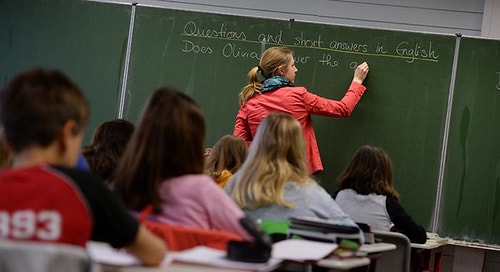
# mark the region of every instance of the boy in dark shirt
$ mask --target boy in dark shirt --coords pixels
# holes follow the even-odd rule
[[[109,189],[95,176],[87,172],[75,169],[85,126],[88,120],[89,110],[88,102],[79,89],[73,82],[60,72],[37,69],[32,69],[21,73],[12,79],[0,93],[0,119],[6,143],[13,149],[13,164],[11,169],[0,172],[0,238],[15,240],[28,240],[79,245],[83,247],[88,240],[93,240],[107,242],[117,248],[123,247],[136,256],[146,265],[157,265],[163,260],[166,253],[166,247],[162,241],[134,219]]]

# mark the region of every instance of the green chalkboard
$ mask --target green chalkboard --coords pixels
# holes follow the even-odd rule
[[[267,40],[265,46],[284,45],[294,49],[298,70],[296,85],[306,86],[311,92],[333,99],[340,99],[351,81],[354,67],[363,61],[370,63],[370,73],[366,82],[368,90],[351,117],[344,119],[313,117],[325,170],[318,178],[323,186],[331,192],[335,189],[334,181],[357,148],[363,144],[373,144],[381,146],[388,151],[394,161],[396,186],[401,193],[403,204],[419,223],[429,228],[432,216],[436,191],[444,123],[450,82],[455,41],[454,36],[336,26],[298,22],[213,14],[144,7],[138,6],[136,12],[134,33],[124,117],[135,121],[147,96],[156,88],[166,85],[175,87],[194,97],[204,110],[208,124],[207,146],[211,145],[222,135],[232,133],[235,118],[238,108],[238,93],[247,80],[246,76],[249,69],[258,64],[263,38]]]
[[[499,143],[500,135],[500,40],[492,40],[472,38],[461,38],[456,83],[454,94],[449,136],[448,147],[439,232],[456,238],[490,244],[500,244],[500,147]]]
[[[81,1],[53,0],[49,1],[28,0],[18,1],[2,1],[0,11],[0,85],[2,86],[17,73],[22,70],[34,67],[42,67],[58,69],[62,71],[78,84],[89,99],[91,104],[91,118],[84,142],[89,140],[94,128],[103,121],[116,118],[117,114],[119,91],[129,25],[131,6]]]

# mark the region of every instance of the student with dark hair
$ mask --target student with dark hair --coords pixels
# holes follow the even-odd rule
[[[88,240],[107,242],[118,249],[123,247],[143,261],[147,265],[157,265],[164,259],[166,248],[163,242],[135,220],[120,202],[98,177],[87,172],[75,168],[84,130],[89,117],[89,104],[79,89],[73,82],[60,72],[40,69],[33,69],[21,73],[13,78],[0,93],[0,120],[4,130],[6,141],[13,150],[13,167],[0,173],[0,214],[2,222],[12,222],[2,228],[1,236],[13,240],[30,240],[79,245],[83,247]]]
[[[314,174],[323,170],[320,154],[312,122],[311,115],[317,115],[333,117],[349,117],[367,88],[362,84],[368,74],[369,66],[365,61],[355,69],[352,81],[343,98],[339,101],[325,98],[311,93],[304,87],[294,86],[295,75],[298,70],[295,63],[292,49],[284,47],[270,47],[262,55],[258,66],[253,67],[248,73],[248,84],[243,87],[239,95],[240,108],[236,117],[233,134],[242,138],[249,143],[254,139],[258,125],[269,113],[277,111],[290,114],[298,120],[303,130],[306,143],[306,150],[309,172]]]
[[[218,185],[224,188],[225,184],[240,167],[243,163],[246,157],[248,148],[246,142],[241,138],[231,135],[225,135],[216,142],[209,155],[206,164],[208,173]]]
[[[84,147],[82,153],[88,163],[90,170],[100,176],[102,179],[111,184],[112,177],[118,161],[121,157],[134,130],[134,124],[124,119],[116,119],[102,123],[98,126],[93,135],[92,141],[89,145]]]
[[[336,194],[335,200],[338,204],[351,218],[357,222],[368,224],[376,230],[389,231],[397,231],[404,234],[414,243],[425,243],[427,238],[425,229],[416,223],[399,202],[400,196],[393,184],[393,172],[392,163],[389,156],[382,148],[365,144],[358,149],[345,169],[340,175],[337,181],[338,190]]]
[[[131,210],[139,212],[145,210],[150,204],[153,208],[153,213],[150,219],[166,224],[198,228],[208,230],[217,230],[235,233],[246,239],[252,239],[239,223],[240,218],[244,217],[243,212],[217,185],[209,176],[205,174],[204,143],[206,132],[205,118],[198,104],[190,97],[178,91],[168,88],[160,88],[151,95],[144,106],[142,114],[123,156],[119,163],[116,173],[114,184],[114,190],[121,197]]]

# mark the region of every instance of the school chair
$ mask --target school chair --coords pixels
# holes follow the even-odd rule
[[[225,231],[213,230],[209,230],[191,227],[172,225],[159,222],[147,219],[147,217],[151,214],[152,206],[148,206],[139,214],[139,221],[143,223],[148,229],[163,239],[167,245],[170,251],[180,251],[199,246],[205,246],[222,250],[227,250],[227,243],[230,241],[243,241],[243,238],[237,234]]]
[[[410,272],[411,252],[411,245],[410,241],[406,235],[396,232],[381,231],[373,230],[374,235],[376,240],[381,240],[382,242],[389,243],[396,245],[396,250],[388,251],[383,253],[380,259],[377,260],[376,265],[376,272]]]
[[[65,272],[69,271],[80,272],[90,272],[92,267],[90,259],[85,249],[79,246],[56,243],[48,243],[44,242],[0,240],[0,271],[5,272]]]

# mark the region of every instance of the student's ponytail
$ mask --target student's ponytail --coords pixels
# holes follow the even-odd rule
[[[248,84],[242,88],[242,89],[239,95],[239,102],[240,106],[244,104],[257,93],[260,93],[260,90],[261,84],[258,77],[259,67],[255,65],[248,73]]]
[[[247,85],[243,87],[239,95],[239,102],[241,106],[247,102],[251,98],[257,94],[260,94],[261,82],[259,81],[258,74],[260,73],[264,79],[274,76],[279,66],[287,66],[293,58],[293,51],[288,48],[284,47],[271,47],[264,51],[264,53],[262,54],[259,66],[253,67],[248,73],[248,78],[249,80]]]

